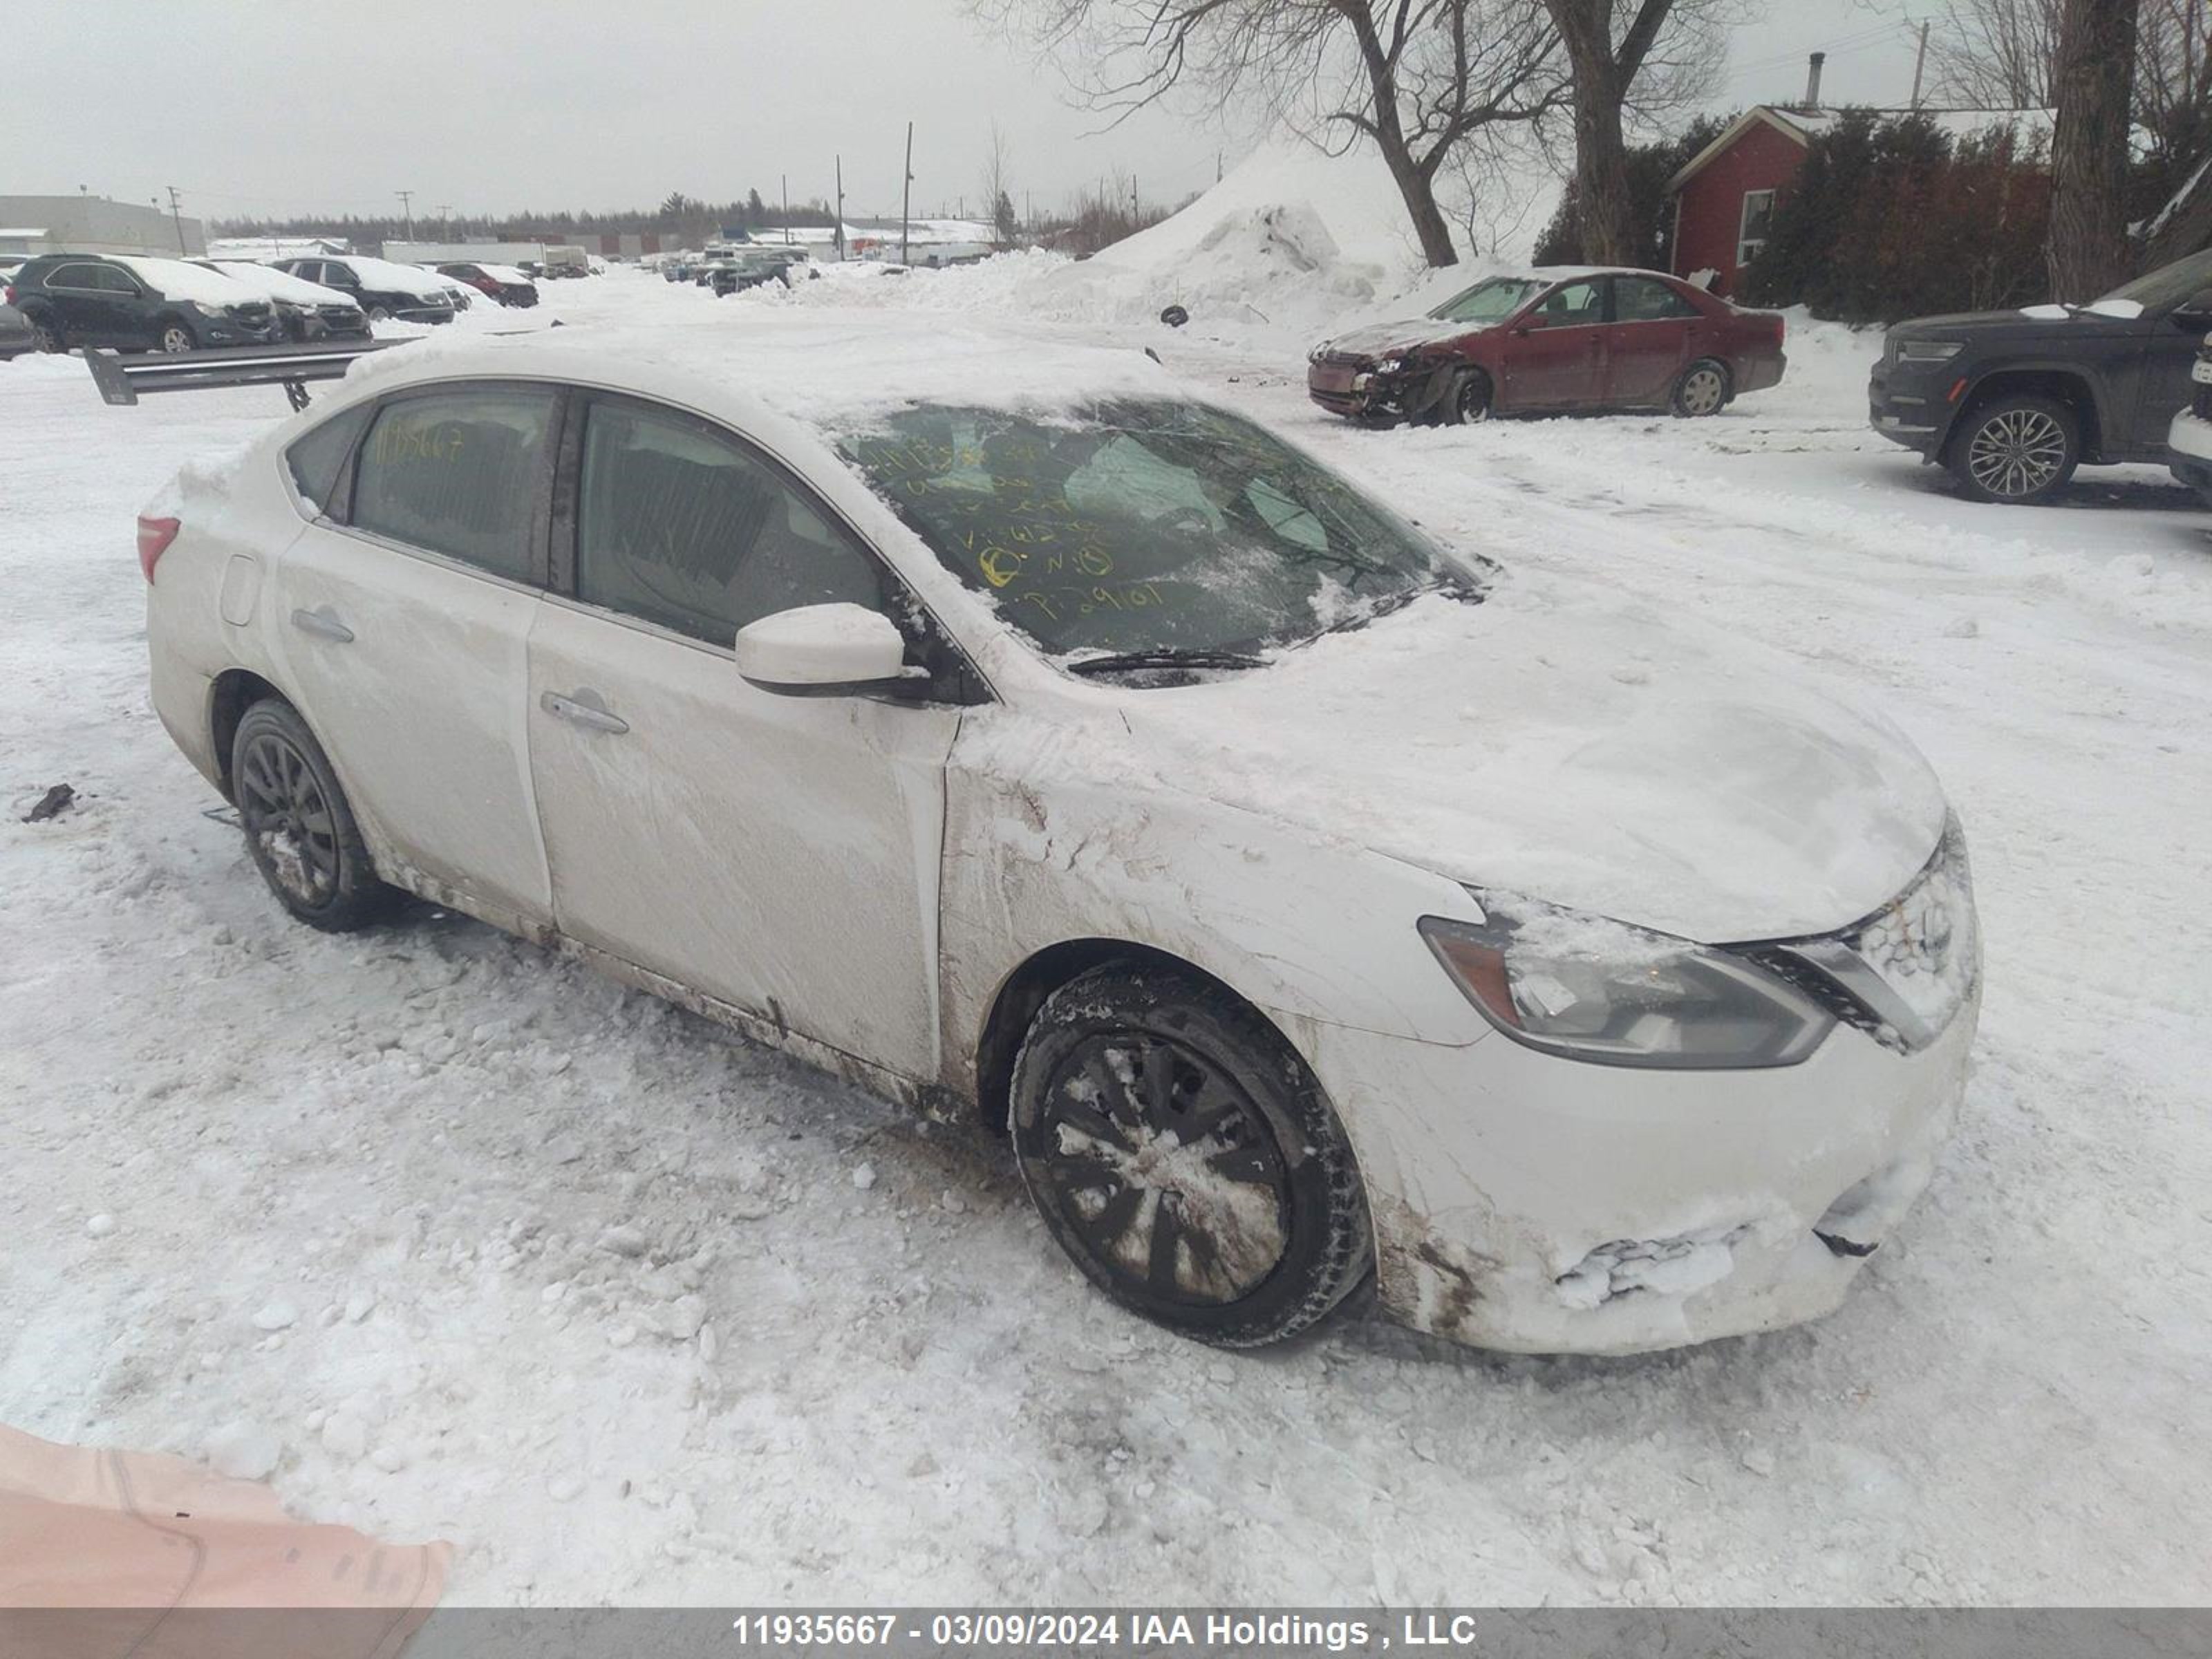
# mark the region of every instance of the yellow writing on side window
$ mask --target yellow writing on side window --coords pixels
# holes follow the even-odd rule
[[[380,465],[420,459],[452,463],[460,455],[463,440],[459,427],[446,422],[410,424],[403,422],[391,422],[379,427],[374,448],[375,459]]]

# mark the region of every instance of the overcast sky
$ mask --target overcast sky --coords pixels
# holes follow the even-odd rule
[[[991,118],[1006,132],[1012,178],[1043,207],[1115,171],[1135,174],[1147,198],[1174,199],[1212,182],[1221,151],[1234,163],[1250,136],[1190,112],[1148,112],[1113,131],[1065,102],[1058,75],[965,17],[957,0],[293,0],[282,7],[228,0],[35,0],[6,9],[6,91],[0,98],[0,194],[75,191],[145,201],[177,185],[187,213],[205,218],[398,210],[398,190],[412,190],[416,215],[507,216],[527,208],[607,209],[652,205],[672,190],[720,201],[756,187],[772,201],[786,173],[793,200],[831,193],[834,155],[842,152],[848,213],[896,213],[904,122],[915,121],[915,211],[976,206]],[[1723,105],[1796,97],[1808,50],[1827,47],[1830,101],[1903,102],[1912,70],[1905,25],[1866,9],[1869,0],[1765,0],[1763,16],[1734,31]]]

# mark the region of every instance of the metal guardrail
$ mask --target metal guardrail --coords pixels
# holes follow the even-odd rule
[[[104,401],[112,405],[135,405],[142,396],[152,393],[272,384],[283,386],[295,410],[306,407],[307,383],[340,379],[356,359],[410,341],[369,339],[342,343],[287,343],[178,354],[150,354],[127,358],[109,349],[88,349],[83,355]]]

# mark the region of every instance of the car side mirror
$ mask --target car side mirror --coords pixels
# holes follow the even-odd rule
[[[734,641],[738,671],[749,684],[775,695],[799,696],[851,696],[910,690],[927,680],[927,671],[905,665],[905,641],[897,626],[880,614],[853,603],[834,603],[804,606],[764,617],[739,630]]]

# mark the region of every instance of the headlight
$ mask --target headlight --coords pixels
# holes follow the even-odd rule
[[[1898,361],[1907,362],[1939,363],[1949,361],[1963,349],[1963,343],[1927,340],[1908,339],[1896,343]]]
[[[1478,894],[1487,919],[1481,925],[1425,917],[1419,929],[1444,969],[1486,1018],[1508,1036],[1534,1048],[1580,1060],[1631,1066],[1709,1069],[1786,1066],[1807,1059],[1834,1025],[1833,1017],[1781,980],[1729,952],[1592,916],[1493,894]]]
[[[1380,374],[1389,374],[1396,373],[1404,368],[1407,361],[1403,356],[1391,356],[1379,359],[1372,365],[1372,372]]]

